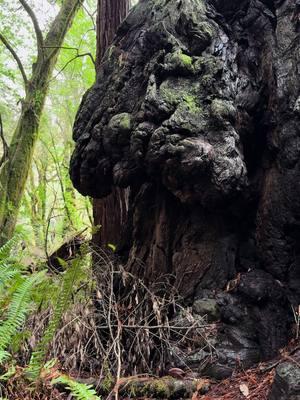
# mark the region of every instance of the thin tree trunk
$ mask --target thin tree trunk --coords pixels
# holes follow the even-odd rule
[[[127,217],[127,190],[113,187],[111,194],[102,199],[93,199],[93,210],[94,224],[101,227],[94,236],[93,240],[96,245],[105,245],[118,243],[122,229]],[[97,46],[96,69],[98,70],[105,52],[112,42],[118,27],[128,13],[130,0],[98,0],[97,27]]]
[[[117,29],[122,21],[126,16],[128,12],[130,0],[98,0],[97,23],[97,43],[96,62],[97,70],[100,65],[104,54],[106,50],[110,45],[116,33]]]
[[[57,16],[53,22],[47,35],[44,41],[38,34],[38,55],[37,60],[33,67],[31,79],[25,80],[26,90],[26,96],[22,104],[22,111],[8,151],[8,156],[1,168],[0,173],[0,244],[12,237],[16,223],[19,210],[31,164],[36,141],[38,137],[38,132],[40,120],[44,105],[50,80],[56,63],[60,48],[62,45],[66,34],[83,0],[65,0]]]

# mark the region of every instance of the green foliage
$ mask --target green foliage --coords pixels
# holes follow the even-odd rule
[[[83,247],[81,256],[68,263],[61,260],[61,265],[65,270],[62,274],[53,276],[46,275],[44,271],[28,271],[17,259],[17,254],[16,250],[20,243],[20,238],[14,238],[0,248],[0,276],[1,280],[0,293],[0,304],[2,308],[0,326],[0,363],[8,369],[0,377],[0,381],[6,382],[16,374],[15,360],[10,351],[17,353],[22,342],[30,337],[30,332],[23,328],[29,313],[42,303],[52,290],[51,286],[56,287],[60,286],[60,290],[56,290],[56,299],[52,300],[53,312],[45,332],[31,356],[30,363],[26,370],[26,377],[35,382],[47,371],[51,374],[51,369],[55,367],[56,359],[46,362],[49,346],[60,326],[62,315],[72,303],[74,290],[78,288],[87,277],[88,254]],[[94,400],[100,399],[93,388],[79,383],[65,376],[60,376],[56,381],[65,384],[71,391],[74,398]],[[14,258],[11,253],[15,253]]]
[[[114,252],[116,251],[117,247],[117,246],[111,243],[107,244],[107,247]]]
[[[11,282],[12,278],[16,276],[19,272],[17,268],[12,268],[10,264],[9,256],[11,250],[15,244],[17,238],[13,238],[0,248],[0,295],[2,295],[1,290],[2,292],[4,285],[10,282]]]
[[[16,371],[16,367],[13,365],[12,364],[4,374],[0,375],[0,381],[4,382],[9,380],[11,377],[15,375]]]
[[[6,320],[4,320],[0,326],[0,350],[4,350],[8,345],[11,341],[13,337],[23,325],[25,321],[27,315],[30,309],[31,294],[34,287],[41,279],[44,275],[44,271],[34,274],[30,276],[25,277],[25,276],[21,279],[15,290],[10,303],[6,312]]]
[[[1,350],[0,348],[0,364],[2,364],[10,359],[11,356],[10,353],[4,350]]]
[[[31,308],[32,296],[33,289],[42,281],[45,275],[44,270],[30,275],[20,267],[17,263],[11,262],[10,253],[16,244],[18,239],[14,238],[0,248],[0,304],[2,307],[0,326],[0,364],[7,360],[10,356],[7,349],[12,342],[14,338],[22,327]]]
[[[53,384],[58,383],[60,383],[66,386],[71,392],[74,397],[79,400],[100,400],[100,398],[97,394],[95,390],[93,389],[92,385],[88,385],[76,382],[76,381],[69,377],[65,375],[62,375],[52,381]]]
[[[8,241],[2,246],[0,248],[0,266],[2,261],[4,264],[6,260],[7,261],[13,248],[19,243],[20,239],[18,236],[14,236],[13,238]],[[3,278],[1,274],[0,277],[1,280]]]
[[[56,332],[59,327],[63,313],[65,312],[70,304],[73,291],[77,281],[81,276],[81,266],[82,260],[79,256],[68,265],[62,261],[62,265],[67,267],[63,277],[61,289],[58,295],[51,319],[42,338],[38,344],[36,349],[32,354],[29,366],[27,370],[27,374],[31,380],[37,380],[45,363],[49,345],[53,339]]]

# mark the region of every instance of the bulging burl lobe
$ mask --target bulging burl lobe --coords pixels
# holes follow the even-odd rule
[[[243,157],[240,139],[235,126],[237,111],[235,103],[238,88],[234,85],[226,86],[227,76],[232,73],[228,67],[235,55],[227,49],[228,37],[211,18],[205,2],[192,0],[148,1],[143,0],[131,13],[121,27],[113,44],[106,53],[96,83],[84,97],[75,123],[74,132],[76,147],[71,163],[71,175],[74,185],[81,193],[95,197],[103,197],[109,194],[113,185],[124,187],[148,181],[160,182],[182,202],[193,203],[197,202],[208,207],[218,201],[236,196],[247,183],[247,170]]]

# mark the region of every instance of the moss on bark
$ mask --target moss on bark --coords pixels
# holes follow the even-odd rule
[[[63,44],[64,38],[73,20],[75,15],[81,4],[81,0],[65,0],[57,16],[53,22],[47,35],[44,42],[44,48],[42,52],[42,57],[38,57],[33,69],[32,76],[28,83],[26,90],[26,97],[23,103],[22,111],[8,151],[8,159],[0,171],[0,245],[13,236],[19,210],[31,164],[35,145],[38,137],[39,122],[43,109],[47,93],[49,81],[53,72],[59,52],[60,48]]]

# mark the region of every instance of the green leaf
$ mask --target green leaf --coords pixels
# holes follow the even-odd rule
[[[52,380],[52,384],[60,383],[66,386],[71,392],[74,397],[79,400],[99,400],[101,399],[93,388],[92,385],[88,385],[76,382],[75,380],[71,378],[66,375],[62,375]]]

